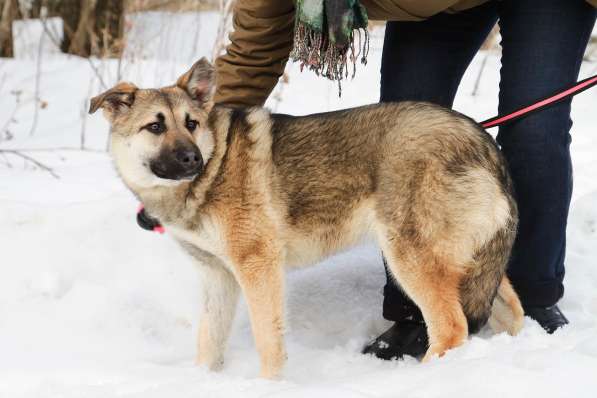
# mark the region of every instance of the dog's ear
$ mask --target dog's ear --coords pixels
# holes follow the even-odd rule
[[[188,71],[178,79],[176,85],[186,91],[194,100],[198,101],[200,105],[203,105],[211,99],[215,80],[215,72],[214,68],[208,60],[204,57],[203,57],[193,65],[189,71]]]
[[[103,108],[112,118],[116,114],[130,108],[133,104],[135,99],[135,94],[138,89],[136,86],[130,83],[123,82],[118,84],[114,87],[103,93],[91,99],[90,103],[89,114],[94,114],[99,108]]]

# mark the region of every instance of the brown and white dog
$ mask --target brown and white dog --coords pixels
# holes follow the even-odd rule
[[[199,264],[203,274],[205,296],[200,320],[198,362],[214,370],[221,366],[239,292],[242,290],[248,304],[255,342],[261,358],[261,376],[278,376],[286,359],[284,344],[284,266],[308,265],[357,243],[366,235],[374,235],[387,258],[391,273],[423,312],[431,342],[424,361],[464,342],[469,332],[476,331],[489,320],[494,329],[516,334],[522,326],[523,312],[517,296],[504,275],[517,227],[517,210],[505,161],[492,138],[473,121],[453,111],[427,103],[407,102],[375,105],[301,117],[271,114],[263,108],[235,109],[210,104],[215,71],[205,59],[201,59],[172,86],[158,89],[141,89],[125,82],[92,99],[90,113],[102,108],[111,125],[111,153],[123,181],[141,201],[150,215],[157,218]]]

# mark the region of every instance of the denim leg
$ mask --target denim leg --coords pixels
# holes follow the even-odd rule
[[[385,34],[381,68],[380,102],[411,100],[431,102],[451,108],[460,82],[468,66],[481,45],[497,21],[497,2],[490,1],[480,6],[454,14],[440,13],[422,22],[387,22]]]
[[[571,138],[569,133],[572,123],[570,117],[570,99],[500,128],[497,139],[508,162],[516,192],[520,216],[519,229],[508,271],[509,276],[524,306],[551,306],[563,296],[563,285],[567,219],[572,190],[572,167],[569,148]],[[506,0],[499,3],[500,25],[503,49],[499,101],[499,113],[504,114],[568,87],[576,81],[584,52],[595,21],[596,10],[583,0]]]
[[[442,13],[422,22],[388,22],[386,26],[381,69],[381,89],[380,102],[411,100],[425,101],[451,107],[459,84],[466,69],[497,20],[497,3],[489,2],[483,5],[455,14]],[[419,309],[403,292],[389,273],[386,266],[387,281],[384,290],[383,317],[389,320],[396,321],[408,319],[423,320]]]

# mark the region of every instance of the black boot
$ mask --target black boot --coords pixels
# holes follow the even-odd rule
[[[550,307],[525,307],[525,315],[538,322],[542,328],[546,330],[550,334],[554,333],[554,331],[570,323],[560,310],[556,304]]]
[[[385,332],[366,346],[361,353],[366,354],[372,354],[379,358],[384,360],[401,359],[405,355],[412,356],[418,358],[422,357],[425,353],[428,347],[428,337],[425,323],[418,321],[402,321],[396,323]]]

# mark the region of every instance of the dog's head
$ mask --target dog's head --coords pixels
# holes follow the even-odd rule
[[[121,83],[92,99],[89,112],[93,113],[101,108],[111,125],[111,150],[116,166],[126,183],[130,186],[145,188],[160,185],[169,185],[201,175],[207,162],[213,153],[215,143],[213,134],[207,127],[208,112],[211,105],[211,95],[214,83],[214,69],[206,59],[202,57],[190,70],[180,77],[175,85],[157,89],[140,89],[129,83]]]

